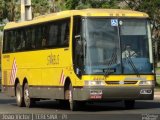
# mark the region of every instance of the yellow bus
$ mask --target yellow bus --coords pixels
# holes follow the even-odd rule
[[[19,106],[31,107],[35,102],[44,99],[53,99],[58,100],[62,103],[68,102],[71,110],[76,110],[83,103],[93,101],[91,102],[112,101],[124,101],[124,105],[128,109],[134,108],[135,100],[152,100],[154,95],[154,86],[155,82],[153,62],[152,46],[150,26],[149,16],[145,13],[129,10],[107,9],[86,9],[82,10],[72,10],[60,12],[38,17],[30,21],[18,22],[12,22],[7,24],[4,29],[3,47],[2,56],[2,87],[4,92],[11,96],[16,96],[17,104]]]

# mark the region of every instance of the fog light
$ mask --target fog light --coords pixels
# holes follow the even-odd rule
[[[90,81],[85,81],[85,86],[104,86],[105,85],[105,81],[101,80],[88,80]]]
[[[139,85],[154,85],[154,81],[141,81],[140,80]]]
[[[152,90],[150,89],[142,89],[140,92],[140,94],[152,94]]]

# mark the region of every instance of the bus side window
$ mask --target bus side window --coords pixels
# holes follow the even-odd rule
[[[12,33],[13,32],[9,31],[7,36],[7,40],[8,44],[7,47],[7,52],[11,52],[12,50],[12,45],[11,47],[12,43],[12,39],[11,35],[12,37]]]
[[[24,30],[22,30],[21,33],[21,50],[25,50],[26,48],[26,34]]]
[[[42,40],[42,47],[46,47],[47,45],[47,41],[45,37],[43,37]]]
[[[24,31],[21,29],[17,31],[16,40],[17,48],[16,46],[17,50],[17,51],[21,51],[25,50],[25,43],[26,41],[25,40]]]
[[[16,36],[15,34],[16,38],[16,51],[20,51],[21,47],[21,31],[20,30],[16,30]]]
[[[42,39],[41,34],[41,26],[39,25],[37,25],[35,29],[35,47],[36,49],[40,49],[41,47],[41,43]]]
[[[36,32],[35,28],[31,28],[31,42],[30,40],[31,44],[30,42],[31,46],[31,49],[35,49],[36,48],[35,45],[35,38],[36,40],[35,35],[35,30]]]
[[[70,30],[69,32],[70,28],[69,30],[70,24],[70,23],[68,19],[64,21],[63,22],[61,25],[61,45],[64,46],[69,46],[69,36]]]
[[[48,43],[49,48],[50,47],[53,46],[51,47],[56,47],[57,46],[58,36],[58,24],[55,22],[52,23],[48,25],[50,26],[48,32],[49,30],[48,35],[49,33]]]
[[[25,28],[26,41],[25,48],[26,50],[30,50],[31,48],[31,40],[32,36],[31,32],[31,28]]]
[[[4,34],[5,37],[4,38],[3,51],[4,52],[9,52],[10,50],[10,43],[9,45],[10,41],[9,39],[10,35],[9,31],[5,31]]]
[[[70,28],[69,30],[70,26],[70,23],[67,23],[65,30],[65,34],[64,45],[69,46],[70,34]]]
[[[70,22],[70,18],[69,18],[62,20],[58,22],[57,21],[58,29],[57,44],[58,47],[68,47],[69,45],[69,35],[70,31],[69,33]]]
[[[41,44],[42,48],[47,48],[48,46],[48,38],[49,30],[49,26],[48,25],[50,24],[44,24],[41,28],[42,30],[41,31],[42,39]]]
[[[4,37],[3,52],[5,53],[6,52],[15,52],[15,36],[14,32],[15,34],[14,30],[9,30],[11,31],[5,31],[4,34],[5,34]]]
[[[15,52],[16,50],[15,44],[16,42],[15,32],[16,31],[12,30],[11,39],[12,43],[11,44],[11,52]]]

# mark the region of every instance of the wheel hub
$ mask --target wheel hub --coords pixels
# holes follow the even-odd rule
[[[24,93],[25,101],[28,102],[29,102],[30,97],[29,99],[29,93],[27,89],[24,91]]]
[[[17,101],[19,101],[19,103],[21,99],[20,92],[18,89],[16,94],[17,98]]]

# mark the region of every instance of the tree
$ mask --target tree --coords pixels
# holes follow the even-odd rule
[[[59,11],[64,10],[79,9],[94,8],[120,8],[120,6],[118,6],[118,3],[121,1],[119,0],[60,0],[56,1],[56,3],[59,9]]]
[[[3,0],[0,0],[0,20],[1,22],[3,18],[3,14],[4,2]]]
[[[49,8],[50,8],[48,0],[34,0],[30,1],[32,2],[32,9],[33,17],[40,16],[38,15],[43,15],[47,13],[49,13]]]
[[[18,3],[18,0],[0,0],[0,20],[2,23],[3,19],[7,19],[6,18],[10,21],[16,21],[14,20],[18,19],[19,12],[20,4],[16,4]]]
[[[87,1],[91,6],[93,8],[113,8],[111,9],[117,8],[121,8],[117,5],[119,4],[119,0],[87,0]]]

